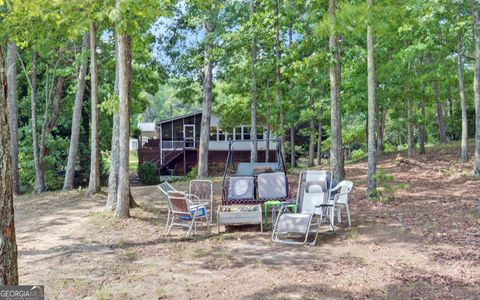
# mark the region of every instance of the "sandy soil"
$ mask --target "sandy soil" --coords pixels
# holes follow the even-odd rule
[[[185,239],[180,231],[176,231],[169,237],[165,235],[166,205],[156,187],[134,187],[132,191],[141,208],[132,209],[132,219],[116,220],[104,209],[105,195],[87,196],[83,190],[66,193],[46,193],[39,196],[25,195],[15,199],[20,273],[21,284],[42,284],[46,286],[47,299],[228,299],[232,298],[251,299],[279,298],[302,299],[480,299],[480,213],[476,207],[480,192],[480,181],[470,177],[471,163],[457,163],[457,148],[442,147],[424,157],[415,157],[416,164],[398,162],[395,154],[384,156],[378,166],[395,177],[395,182],[407,184],[408,188],[396,192],[393,200],[388,203],[371,203],[365,197],[366,162],[362,161],[347,166],[347,177],[356,183],[350,200],[353,225],[350,229],[344,223],[337,226],[337,235],[323,234],[316,247],[279,245],[271,243],[269,230],[261,234],[255,226],[246,231],[207,235],[200,229],[192,239]],[[220,178],[215,178],[216,202],[220,202]],[[177,188],[185,188],[185,183],[177,183]],[[289,177],[293,180],[297,177],[293,174]]]

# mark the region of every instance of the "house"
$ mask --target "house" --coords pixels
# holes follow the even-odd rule
[[[157,165],[162,174],[184,175],[198,163],[198,151],[202,112],[197,112],[189,114],[167,119],[156,122],[155,127],[156,135],[148,135],[143,133],[141,125],[139,127],[142,132],[142,146],[138,150],[139,165],[146,162],[151,162]],[[235,142],[232,147],[235,152],[235,162],[246,162],[250,161],[250,154],[251,144],[249,141],[253,138],[250,134],[250,126],[244,125],[239,125],[232,128],[223,128],[219,126],[220,122],[218,115],[212,114],[210,127],[209,150],[209,168],[216,173],[223,171],[227,157],[230,139],[243,142]],[[258,127],[256,140],[264,140],[257,143],[258,153],[258,161],[265,161],[266,157],[266,148],[269,147],[269,158],[271,162],[276,159],[276,154],[275,150],[278,144],[274,141],[265,141],[267,133],[264,127]]]

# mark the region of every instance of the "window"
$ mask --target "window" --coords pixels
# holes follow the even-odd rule
[[[165,123],[167,124],[162,124],[162,139],[165,140],[172,140],[172,124],[170,123]]]
[[[257,134],[257,139],[261,140],[262,139],[264,138],[264,128],[262,127],[258,127],[256,128]]]
[[[211,127],[210,128],[210,135],[209,140],[212,141],[217,141],[217,127],[213,126]]]
[[[232,127],[228,127],[226,128],[225,129],[225,140],[232,140],[233,138],[233,129]]]
[[[244,140],[248,140],[252,139],[250,137],[250,127],[243,127],[243,138]]]
[[[184,137],[183,136],[183,120],[181,119],[179,120],[177,120],[173,121],[173,131],[174,139],[177,140],[182,141]]]
[[[236,127],[234,130],[234,139],[237,140],[241,140],[242,138],[242,128],[240,127]]]
[[[218,141],[224,141],[226,138],[226,133],[220,128],[218,128]]]

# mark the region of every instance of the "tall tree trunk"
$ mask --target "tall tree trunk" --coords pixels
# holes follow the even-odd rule
[[[422,118],[421,123],[419,127],[419,146],[420,150],[419,153],[422,154],[426,154],[425,144],[426,142],[426,119],[425,104],[425,100],[423,95],[421,102],[421,112]]]
[[[281,58],[281,51],[280,47],[281,43],[280,39],[279,8],[279,0],[275,0],[274,3],[275,27],[276,32],[275,41],[275,48],[276,82],[275,86],[276,96],[275,98],[279,113],[278,133],[281,145],[280,146],[280,151],[282,156],[284,160],[286,160],[285,139],[285,127],[284,114],[283,107],[281,99],[281,72],[280,68]]]
[[[413,140],[413,123],[412,100],[410,96],[408,96],[407,103],[407,156],[412,158],[413,154],[414,143]]]
[[[115,215],[121,218],[130,216],[130,200],[131,196],[129,178],[129,147],[130,125],[130,108],[131,86],[131,73],[132,69],[131,62],[131,39],[127,32],[117,32],[118,54],[118,64],[119,80],[118,84],[119,94],[119,167],[118,181],[117,199]],[[120,0],[116,0],[116,7],[118,8],[120,4]]]
[[[91,88],[91,155],[90,172],[88,192],[90,195],[101,191],[99,157],[99,140],[98,107],[98,73],[97,64],[96,41],[97,30],[96,29],[96,24],[92,22],[90,26],[90,66]]]
[[[50,96],[48,94],[46,97],[45,113],[45,117],[42,125],[42,129],[40,141],[40,163],[42,175],[44,178],[46,169],[45,163],[45,159],[47,152],[46,142],[47,138],[51,133],[54,127],[60,111],[60,105],[63,85],[64,81],[64,77],[58,77],[56,85],[55,93],[52,104],[52,113],[50,117],[48,115],[48,107],[50,100],[49,101]]]
[[[447,143],[446,132],[446,128],[444,118],[443,110],[439,91],[438,82],[435,80],[433,83],[434,92],[436,97],[436,106],[437,120],[439,128],[439,139],[441,144],[443,144]]]
[[[453,97],[452,90],[450,82],[448,82],[448,90],[449,94],[448,98],[449,110],[449,118],[450,124],[449,134],[450,139],[452,142],[455,138],[454,129],[454,119],[453,121],[454,116]]]
[[[13,194],[20,194],[20,180],[18,162],[18,156],[19,152],[18,145],[18,126],[17,97],[17,67],[16,63],[17,59],[17,47],[15,43],[9,43],[7,51],[7,84],[8,92],[7,99],[10,134],[11,156],[11,165],[13,188]]]
[[[253,37],[251,44],[251,68],[252,90],[251,117],[251,140],[252,138],[251,147],[251,153],[250,162],[257,162],[257,129],[256,130],[257,124],[256,120],[257,116],[257,95],[256,72],[256,61],[257,57],[256,50],[257,52],[255,37]],[[256,17],[255,16],[256,12],[256,0],[252,0],[252,16]]]
[[[290,148],[291,146],[290,153],[290,164],[292,168],[296,167],[296,162],[295,143],[295,126],[292,126],[290,129]]]
[[[324,109],[320,108],[319,118],[318,129],[317,152],[317,164],[320,165],[321,165],[321,160],[322,154],[321,147],[323,135],[323,110]]]
[[[367,193],[369,198],[373,198],[376,197],[376,147],[375,143],[376,119],[376,114],[375,75],[374,50],[374,46],[372,26],[368,24],[367,29],[367,48],[368,56],[367,54],[368,83],[368,174]],[[367,5],[370,10],[374,0],[367,0]]]
[[[33,152],[34,156],[35,175],[35,182],[34,193],[40,193],[45,190],[45,183],[41,164],[40,159],[38,142],[37,121],[37,60],[38,58],[37,53],[34,53],[32,59],[32,76],[31,83],[32,87],[31,98],[31,104],[32,126]]]
[[[460,30],[457,35],[457,55],[458,75],[458,79],[459,89],[461,104],[461,121],[462,125],[461,140],[461,147],[460,160],[464,161],[468,161],[468,130],[467,109],[465,91],[463,75],[463,59],[462,54],[463,50],[462,33]],[[461,5],[459,2],[458,7],[458,13],[457,15],[458,23],[460,23]]]
[[[6,73],[2,49],[0,49],[0,254],[0,286],[5,285],[18,285],[17,251],[15,229],[12,182],[11,161],[10,148],[11,150],[9,124],[7,106],[7,90]]]
[[[110,160],[109,175],[108,184],[108,193],[106,207],[109,210],[114,210],[116,207],[118,184],[119,156],[119,122],[120,121],[118,112],[116,109],[113,114],[112,133],[111,147]],[[115,55],[116,67],[115,72],[114,93],[117,98],[119,94],[118,86],[119,78],[119,73],[118,46],[117,39],[115,39]]]
[[[203,86],[203,94],[202,111],[201,126],[199,150],[198,171],[198,177],[201,178],[208,176],[208,163],[209,141],[209,136],[211,119],[212,99],[213,77],[213,62],[211,58],[209,38],[210,32],[213,31],[213,25],[205,22],[204,26],[206,43],[205,44],[204,54],[205,58]]]
[[[74,188],[74,179],[78,148],[80,131],[80,126],[82,107],[86,81],[86,76],[88,64],[88,59],[87,50],[89,47],[89,33],[85,33],[83,37],[82,46],[82,55],[80,69],[78,78],[77,87],[74,106],[72,119],[70,145],[63,190],[70,190]]]
[[[308,163],[308,167],[310,167],[314,166],[315,146],[315,118],[313,115],[310,120],[310,131],[309,146]],[[309,104],[311,110],[314,111],[314,99],[313,92],[314,82],[311,78],[309,83],[310,87]]]
[[[321,166],[322,151],[321,151],[323,135],[323,110],[322,103],[323,105],[323,100],[325,97],[325,90],[326,88],[325,83],[322,79],[320,89],[320,96],[321,100],[320,102],[319,117],[318,130],[317,151],[317,164]]]
[[[266,130],[266,147],[265,158],[265,162],[269,162],[270,146],[270,138],[271,134],[270,119],[270,82],[271,81],[267,80],[266,85],[265,95],[266,109],[267,110],[266,115],[266,121],[267,125]]]
[[[290,164],[292,168],[296,167],[296,161],[295,140],[295,118],[290,121],[292,122],[290,130]],[[291,17],[290,20],[288,27],[288,40],[290,50],[292,48],[293,36],[293,21]],[[293,83],[291,79],[289,81],[289,90],[292,91],[293,89]],[[291,103],[294,103],[294,99],[293,97],[290,99]],[[292,0],[288,3],[292,6]],[[293,10],[293,7],[290,8]]]
[[[474,25],[475,52],[474,80],[474,97],[476,117],[475,118],[475,127],[476,131],[475,136],[475,156],[473,172],[475,176],[480,176],[480,29],[478,13],[478,5],[477,0],[471,0],[472,8],[472,13]]]
[[[384,149],[384,135],[385,121],[385,117],[386,113],[384,104],[382,105],[379,116],[378,120],[377,133],[377,155],[379,155],[383,153]]]
[[[330,52],[334,54],[334,61],[330,67],[330,83],[331,105],[331,149],[330,162],[334,180],[340,182],[344,177],[344,157],[342,141],[341,118],[340,89],[340,82],[341,78],[340,71],[340,55],[338,38],[335,32],[332,32],[329,38],[329,44]],[[330,22],[334,24],[336,13],[336,7],[335,0],[329,0],[329,5],[328,10]]]

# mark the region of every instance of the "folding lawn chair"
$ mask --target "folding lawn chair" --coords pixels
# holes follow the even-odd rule
[[[189,194],[194,196],[198,202],[203,204],[209,212],[209,221],[212,222],[213,214],[213,185],[212,181],[208,180],[191,180],[189,184]]]
[[[191,200],[187,199],[188,195],[183,192],[177,191],[168,191],[168,201],[171,208],[171,212],[172,216],[168,229],[167,234],[170,234],[171,228],[175,225],[188,228],[187,234],[189,238],[194,227],[196,232],[196,220],[205,218],[208,232],[210,232],[210,224],[209,219],[207,213],[206,207],[202,205],[194,205]],[[179,222],[175,222],[176,219]]]
[[[167,201],[167,208],[168,212],[166,225],[165,230],[169,229],[168,228],[168,225],[170,221],[171,209],[168,199],[168,192],[173,191],[178,191],[166,181],[165,181],[158,185],[158,187],[159,189],[165,197]]]
[[[299,185],[297,195],[297,209],[298,213],[288,213],[281,210],[275,222],[272,234],[272,241],[281,243],[292,244],[303,244],[307,243],[312,221],[318,216],[318,228],[315,234],[315,239],[309,244],[315,245],[319,230],[324,218],[329,222],[332,229],[334,231],[332,220],[334,203],[328,201],[330,193],[329,183],[332,182],[330,173],[326,171],[304,171],[299,176]],[[299,234],[304,236],[304,240],[300,241],[284,238],[281,236],[291,234]]]

